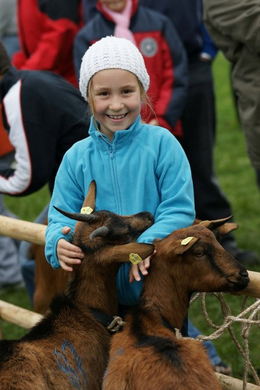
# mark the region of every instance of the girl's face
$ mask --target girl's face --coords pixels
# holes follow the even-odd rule
[[[122,12],[126,6],[127,2],[127,0],[99,0],[101,4],[105,5],[108,8],[112,11],[117,12]]]
[[[95,119],[100,125],[100,129],[112,142],[115,131],[122,130],[128,129],[137,118],[141,110],[141,90],[136,76],[129,71],[118,69],[110,69],[100,71],[93,76],[90,85],[90,103]]]

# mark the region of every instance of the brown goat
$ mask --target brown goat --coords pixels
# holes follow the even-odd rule
[[[249,281],[248,274],[245,268],[226,252],[209,229],[215,229],[220,225],[223,232],[228,232],[227,226],[232,224],[221,225],[225,223],[227,219],[215,221],[208,221],[183,229],[177,230],[161,241],[154,242],[156,254],[152,260],[149,274],[144,280],[144,285],[139,306],[126,316],[126,322],[123,331],[113,336],[108,367],[104,377],[103,390],[171,390],[220,390],[221,388],[206,352],[199,341],[186,338],[180,339],[175,336],[174,328],[181,328],[183,321],[187,314],[191,294],[198,291],[209,292],[234,292],[246,287]]]
[[[107,327],[118,311],[116,284],[116,275],[122,262],[126,262],[132,252],[137,253],[144,258],[153,253],[153,246],[134,242],[143,231],[152,225],[154,219],[150,213],[141,213],[124,217],[105,211],[98,211],[91,214],[64,214],[79,221],[75,226],[74,243],[81,247],[85,255],[81,264],[74,269],[73,276],[68,285],[67,292],[54,298],[44,318],[23,337],[19,340],[12,341],[6,340],[0,342],[0,390],[61,390],[80,389],[97,390],[102,388],[102,379],[107,363],[111,337]],[[92,181],[86,203],[94,210],[94,204],[90,202],[96,187]],[[96,316],[101,314],[104,318],[103,324],[97,320]]]

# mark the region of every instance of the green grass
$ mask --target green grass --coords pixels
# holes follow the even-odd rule
[[[230,66],[220,53],[213,65],[216,92],[217,132],[215,157],[217,176],[223,190],[230,201],[235,219],[240,227],[235,233],[238,244],[241,248],[255,251],[260,255],[260,242],[259,235],[260,229],[259,206],[259,192],[256,184],[254,171],[251,166],[246,152],[245,139],[236,117],[230,84]],[[46,187],[37,193],[23,198],[16,198],[6,197],[6,205],[22,219],[33,221],[48,201],[48,191]],[[232,365],[234,376],[241,379],[243,375],[244,363],[226,330],[226,333],[214,342],[220,355],[224,361]],[[30,308],[30,302],[24,289],[18,290],[0,291],[0,298],[26,308]],[[200,302],[196,301],[191,307],[190,314],[193,322],[204,334],[210,334],[211,330],[204,320],[200,306]],[[255,326],[251,332],[250,341],[250,355],[254,367],[259,368],[259,329]],[[210,316],[220,325],[222,317],[219,302],[212,296],[208,296],[207,301]],[[12,325],[4,323],[4,338],[18,338],[24,331]],[[241,305],[241,297],[225,295],[234,313],[239,313]],[[234,328],[237,335],[241,341],[240,332],[241,326],[236,324]],[[260,272],[260,267],[256,266],[251,269]],[[251,303],[255,300],[251,299]]]

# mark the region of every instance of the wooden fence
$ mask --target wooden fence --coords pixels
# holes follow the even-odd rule
[[[45,236],[46,226],[26,221],[18,220],[8,217],[0,216],[0,235],[7,236],[12,238],[26,241],[42,245],[45,245]],[[6,321],[22,327],[22,328],[29,329],[44,317],[39,314],[0,300],[0,321],[2,319]],[[260,273],[251,271],[248,271],[250,279],[249,285],[243,290],[236,294],[259,298],[260,298]],[[243,390],[243,381],[235,378],[216,373],[217,376],[222,386],[223,390]],[[249,383],[246,383],[246,390],[260,390],[260,386]],[[1,325],[0,327],[0,339],[3,338]]]

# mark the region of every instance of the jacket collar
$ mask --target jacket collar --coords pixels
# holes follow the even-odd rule
[[[137,134],[140,130],[141,120],[140,114],[135,122],[127,129],[125,130],[119,130],[114,134],[114,138],[112,142],[105,134],[104,134],[97,129],[95,125],[94,117],[92,115],[91,119],[89,131],[89,134],[95,142],[97,142],[99,146],[103,149],[107,149],[108,147],[113,149],[115,148],[119,148],[124,145],[137,135]]]

